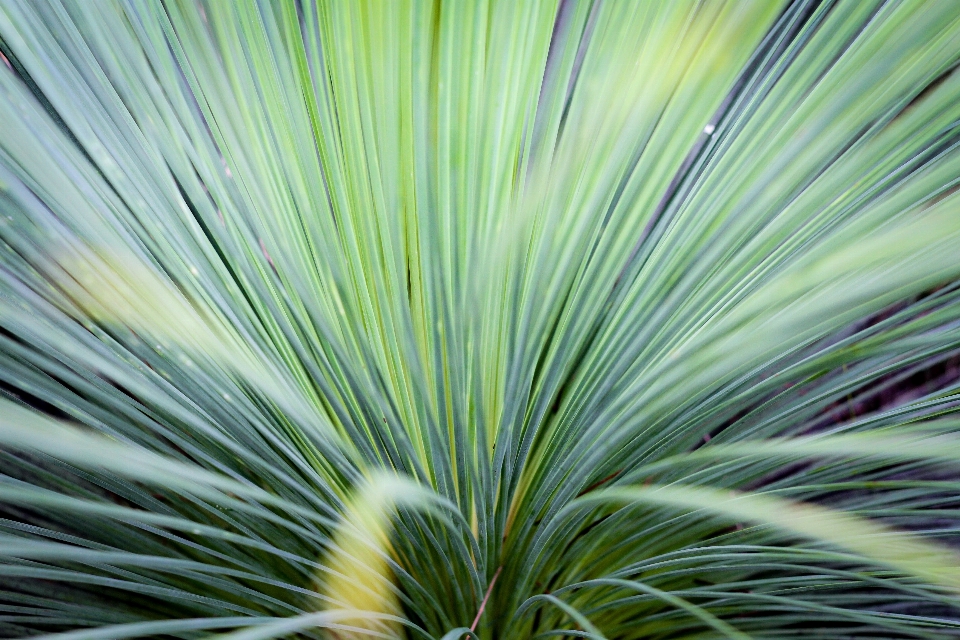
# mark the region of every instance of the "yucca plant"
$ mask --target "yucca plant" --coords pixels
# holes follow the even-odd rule
[[[0,637],[127,638],[474,638],[935,638],[960,636],[960,194],[960,4],[953,0],[696,1],[552,0],[355,2],[351,0],[0,0]]]

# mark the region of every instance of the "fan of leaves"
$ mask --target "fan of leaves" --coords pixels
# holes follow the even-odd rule
[[[588,638],[936,638],[960,636],[960,375],[960,32],[960,4],[952,0],[645,1],[583,0],[423,1],[1,0],[0,5],[0,606],[0,636],[82,639],[231,637]]]

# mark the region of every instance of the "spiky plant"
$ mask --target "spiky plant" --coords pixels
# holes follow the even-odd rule
[[[954,0],[729,1],[526,0],[435,2],[156,0],[0,0],[0,527],[0,635],[79,639],[228,637],[589,638],[935,638],[960,636],[960,418],[960,194],[960,5]]]

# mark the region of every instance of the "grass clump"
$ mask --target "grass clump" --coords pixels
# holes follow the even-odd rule
[[[0,636],[82,640],[132,638],[476,638],[938,638],[960,636],[960,475],[960,287],[960,5],[952,1],[460,2],[5,0],[0,3],[0,577]]]

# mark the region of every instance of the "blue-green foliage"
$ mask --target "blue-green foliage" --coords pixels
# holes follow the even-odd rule
[[[960,195],[960,4],[953,0],[649,0],[355,1],[349,0],[0,0],[0,474],[0,636],[84,639],[229,637],[590,638],[938,638],[960,636],[960,420]]]

